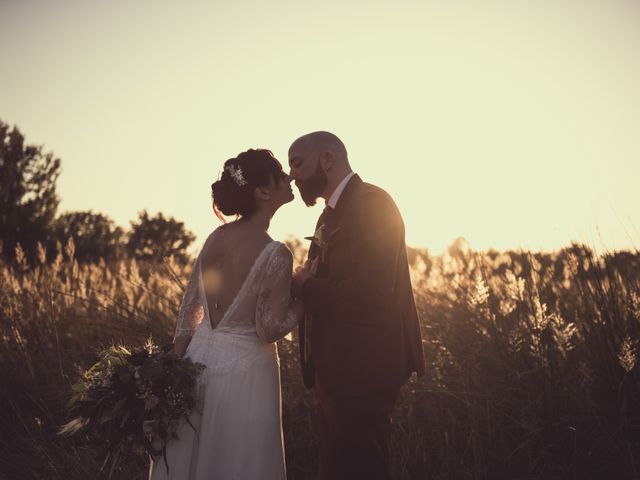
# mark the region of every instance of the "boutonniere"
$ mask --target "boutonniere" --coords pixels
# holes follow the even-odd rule
[[[316,231],[313,236],[303,238],[310,240],[314,244],[320,249],[320,261],[323,262],[326,254],[329,248],[331,239],[340,229],[340,226],[328,233],[326,224],[322,224]]]

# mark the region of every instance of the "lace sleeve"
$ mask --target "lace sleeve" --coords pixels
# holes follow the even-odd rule
[[[192,337],[196,329],[203,319],[204,315],[204,310],[199,285],[201,268],[200,267],[200,254],[194,264],[180,308],[176,324],[174,339],[184,336]]]
[[[267,263],[267,270],[261,284],[256,306],[256,330],[259,337],[267,342],[274,342],[283,337],[295,327],[303,315],[303,306],[301,301],[294,300],[290,294],[293,259],[292,254],[286,246],[280,244]]]

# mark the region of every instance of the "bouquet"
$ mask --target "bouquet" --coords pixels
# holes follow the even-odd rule
[[[167,442],[178,437],[176,433],[179,422],[184,418],[189,423],[189,416],[196,406],[196,381],[204,366],[185,358],[178,358],[171,350],[170,345],[160,350],[149,338],[143,348],[131,351],[123,346],[112,346],[101,353],[100,360],[87,370],[72,388],[73,393],[68,406],[72,419],[59,430],[60,435],[88,434],[107,446],[108,452],[102,468],[111,460],[111,476],[121,453],[130,450],[145,451],[154,457],[162,454],[167,470],[166,448]]]

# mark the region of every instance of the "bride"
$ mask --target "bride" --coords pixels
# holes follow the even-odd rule
[[[183,421],[178,430],[178,439],[167,443],[166,457],[169,468],[168,473],[163,457],[152,461],[149,476],[150,480],[286,479],[281,414],[279,359],[275,342],[293,329],[302,316],[302,304],[290,296],[293,255],[284,244],[271,239],[267,232],[271,218],[280,206],[293,200],[290,178],[269,150],[249,150],[225,162],[221,178],[212,185],[214,211],[222,219],[220,214],[240,216],[237,220],[220,226],[209,235],[196,261],[180,308],[174,339],[174,351],[206,366],[199,378],[198,406],[187,422]]]

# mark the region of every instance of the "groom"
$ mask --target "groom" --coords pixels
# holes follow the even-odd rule
[[[304,202],[311,207],[321,196],[326,203],[311,244],[307,263],[293,275],[292,293],[304,301],[306,316],[300,328],[301,357],[305,386],[314,387],[317,405],[321,479],[390,479],[388,443],[391,427],[391,414],[402,386],[413,372],[422,375],[425,371],[419,324],[410,279],[402,218],[393,200],[384,190],[364,182],[351,170],[345,146],[339,138],[328,132],[314,132],[297,139],[289,149],[290,175],[295,181]]]

